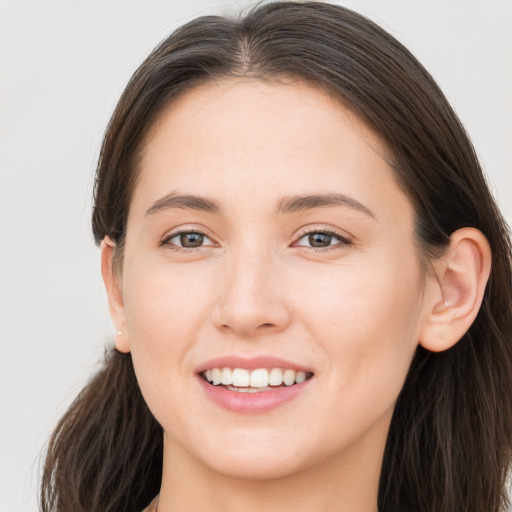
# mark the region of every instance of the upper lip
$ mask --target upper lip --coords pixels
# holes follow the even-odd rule
[[[201,364],[197,369],[197,373],[200,373],[206,370],[214,368],[221,368],[225,367],[230,368],[241,368],[251,370],[262,368],[276,368],[291,369],[308,373],[313,373],[311,369],[303,365],[277,357],[273,356],[262,355],[253,357],[245,357],[234,355],[227,355],[210,359]]]

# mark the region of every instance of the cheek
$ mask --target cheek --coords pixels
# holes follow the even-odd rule
[[[145,261],[142,259],[125,265],[125,275],[131,277],[126,282],[123,292],[127,326],[133,362],[139,385],[146,402],[155,416],[166,425],[178,430],[183,417],[171,413],[171,411],[188,409],[188,404],[183,398],[187,391],[185,384],[189,381],[192,368],[189,361],[190,349],[196,341],[200,330],[208,317],[208,302],[209,290],[204,286],[205,276],[200,273],[186,273],[168,265]]]
[[[190,347],[198,336],[198,332],[209,318],[209,301],[210,291],[207,287],[208,280],[203,272],[186,273],[181,269],[171,268],[167,265],[141,262],[125,269],[130,278],[124,289],[124,304],[132,354],[140,382],[147,380],[155,383],[159,382],[164,386],[168,375],[171,373],[191,371],[188,365],[183,365]]]
[[[391,254],[387,257],[383,256],[377,260],[367,259],[364,265],[341,267],[329,270],[329,277],[309,274],[311,282],[324,283],[320,286],[309,287],[309,293],[300,292],[300,286],[294,291],[298,308],[301,308],[303,320],[311,338],[316,341],[316,349],[325,359],[331,373],[331,378],[335,379],[340,389],[356,387],[367,388],[383,386],[386,381],[394,394],[400,390],[418,342],[419,334],[420,307],[423,287],[420,271],[414,256],[406,260],[394,258]]]
[[[186,332],[204,308],[204,302],[197,299],[200,295],[203,299],[208,293],[207,287],[208,279],[204,272],[185,272],[181,269],[164,264],[156,264],[150,261],[146,263],[143,261],[126,269],[126,273],[131,278],[124,288],[124,303],[127,320],[131,333],[139,334],[146,333],[151,338],[157,335],[161,335],[164,328],[167,336],[180,337]]]

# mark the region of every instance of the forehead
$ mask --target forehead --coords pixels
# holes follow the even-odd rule
[[[336,98],[317,85],[303,80],[289,77],[278,80],[261,80],[250,78],[224,78],[200,84],[172,99],[157,117],[146,137],[143,157],[148,157],[148,145],[154,146],[161,137],[164,126],[169,132],[173,124],[175,129],[174,136],[191,136],[186,127],[193,124],[197,135],[211,127],[224,128],[224,133],[233,132],[239,133],[241,137],[249,134],[253,140],[258,134],[256,130],[264,122],[266,130],[265,142],[269,144],[271,135],[276,135],[269,129],[271,124],[278,129],[274,122],[280,114],[286,116],[288,133],[294,126],[303,138],[306,131],[312,132],[320,123],[324,129],[341,123],[349,124],[376,149],[390,158],[386,147],[380,136],[359,118],[350,107],[340,98]],[[250,121],[250,131],[236,129],[247,128]],[[208,132],[208,135],[218,136],[219,133]],[[201,125],[204,129],[199,131],[197,124]],[[303,124],[314,122],[314,125]]]
[[[149,131],[141,158],[139,179],[132,198],[134,203],[147,202],[177,187],[183,192],[191,192],[203,195],[256,194],[261,191],[265,196],[333,192],[332,188],[362,188],[369,184],[377,186],[370,174],[380,172],[382,179],[394,182],[393,173],[389,165],[386,148],[378,136],[348,108],[318,87],[301,81],[267,82],[249,79],[227,79],[205,83],[186,92],[168,104]]]

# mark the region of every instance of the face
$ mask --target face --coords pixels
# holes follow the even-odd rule
[[[124,332],[117,345],[123,351],[131,350],[139,383],[147,404],[164,429],[166,452],[176,463],[187,458],[223,474],[251,478],[280,477],[314,467],[381,456],[395,401],[402,386],[422,329],[424,281],[413,236],[414,218],[412,204],[396,184],[381,141],[347,109],[313,86],[298,82],[270,83],[239,79],[201,85],[167,107],[149,133],[130,207],[123,265],[118,280],[122,301],[113,320]]]

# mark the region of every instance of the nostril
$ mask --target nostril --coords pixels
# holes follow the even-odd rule
[[[238,332],[242,332],[247,329],[241,328],[239,327],[241,326],[234,327],[229,324],[222,324],[220,329],[227,330],[233,329]],[[258,325],[255,330],[262,328],[267,329],[276,328],[275,324],[271,323],[265,323]]]

